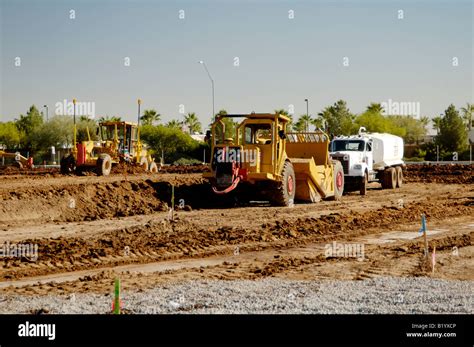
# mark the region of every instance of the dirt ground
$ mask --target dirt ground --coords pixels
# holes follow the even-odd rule
[[[0,174],[0,244],[38,244],[39,259],[0,257],[0,293],[35,294],[87,292],[111,292],[113,278],[119,276],[125,289],[144,289],[157,283],[199,279],[256,279],[270,276],[293,279],[335,279],[358,280],[380,276],[426,276],[449,279],[474,280],[474,193],[474,166],[408,166],[405,172],[406,182],[401,189],[383,190],[376,184],[371,184],[367,196],[363,197],[355,193],[345,194],[341,201],[325,201],[315,204],[297,204],[290,208],[272,207],[265,203],[237,204],[230,208],[212,195],[209,184],[201,178],[200,166],[190,169],[169,168],[167,173],[148,174],[119,171],[107,177],[87,176],[64,176],[50,170],[31,172],[9,170]],[[422,214],[426,215],[430,253],[436,245],[436,261],[435,272],[424,256],[424,240],[419,232]],[[172,216],[169,210],[173,190],[176,209]],[[350,252],[327,254],[341,246]],[[355,249],[360,253],[349,253]]]

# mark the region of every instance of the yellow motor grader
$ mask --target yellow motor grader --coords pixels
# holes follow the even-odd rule
[[[123,163],[140,166],[145,170],[154,173],[159,171],[158,167],[140,139],[140,134],[139,125],[135,123],[122,121],[106,121],[98,124],[97,133],[99,140],[95,141],[91,140],[89,129],[87,129],[87,140],[77,143],[77,131],[75,123],[72,152],[61,160],[60,165],[61,173],[65,174],[83,170],[95,170],[97,174],[106,176],[110,174],[113,165]]]
[[[212,126],[208,136],[211,142],[211,171],[204,173],[204,177],[210,180],[214,193],[221,195],[235,191],[238,195],[238,187],[244,185],[250,187],[250,191],[264,196],[273,204],[279,206],[291,206],[295,200],[310,202],[316,202],[322,199],[338,199],[343,195],[344,181],[344,173],[340,161],[331,160],[329,156],[329,136],[322,131],[294,133],[285,131],[290,118],[280,114],[252,113],[250,114],[222,115],[218,116]],[[234,118],[243,118],[242,122],[236,126],[235,134],[231,137],[226,138],[225,123],[223,119],[227,117]]]

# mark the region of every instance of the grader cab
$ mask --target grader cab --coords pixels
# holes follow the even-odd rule
[[[209,179],[216,194],[226,194],[235,190],[237,195],[239,186],[247,186],[256,194],[265,196],[272,204],[280,206],[288,206],[293,204],[294,200],[310,202],[316,202],[322,199],[338,199],[342,196],[344,183],[344,174],[340,162],[330,160],[328,151],[329,143],[329,136],[322,131],[299,133],[290,133],[286,131],[289,118],[279,114],[250,114],[228,115],[218,116],[212,126],[210,135],[211,143],[211,171],[204,174],[205,178]],[[242,122],[236,126],[235,134],[227,138],[225,118],[243,118]]]

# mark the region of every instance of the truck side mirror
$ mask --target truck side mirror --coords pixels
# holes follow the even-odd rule
[[[285,130],[279,130],[278,134],[279,136],[282,140],[286,139],[286,135],[284,131]]]

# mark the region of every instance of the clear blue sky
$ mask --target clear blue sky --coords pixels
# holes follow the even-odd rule
[[[180,117],[178,106],[184,104],[186,112],[196,112],[206,126],[212,110],[210,81],[199,60],[205,60],[215,81],[216,111],[223,108],[232,113],[265,112],[294,105],[296,115],[306,113],[305,98],[309,98],[310,113],[314,114],[339,99],[345,99],[353,112],[361,112],[371,102],[380,102],[389,100],[421,102],[421,115],[435,116],[444,111],[451,102],[459,107],[473,100],[473,2],[469,0],[431,1],[229,1],[207,0],[174,1],[116,0],[112,1],[62,0],[1,0],[0,57],[1,76],[0,121],[10,120],[26,112],[29,106],[48,104],[51,116],[55,104],[63,99],[95,102],[97,116],[118,115],[127,120],[136,119],[136,98],[143,98],[143,109],[154,108],[163,115],[163,121]],[[131,67],[124,67],[124,57],[131,57]],[[452,57],[459,58],[459,67],[452,67]],[[21,67],[14,67],[15,57],[21,57]],[[180,9],[185,10],[185,20],[178,19]],[[397,19],[399,9],[404,10],[404,20]],[[234,67],[234,57],[240,57],[240,67]],[[349,67],[343,67],[343,57],[349,57]],[[294,10],[295,19],[288,19],[288,10]],[[75,10],[76,20],[69,19],[71,9]]]

